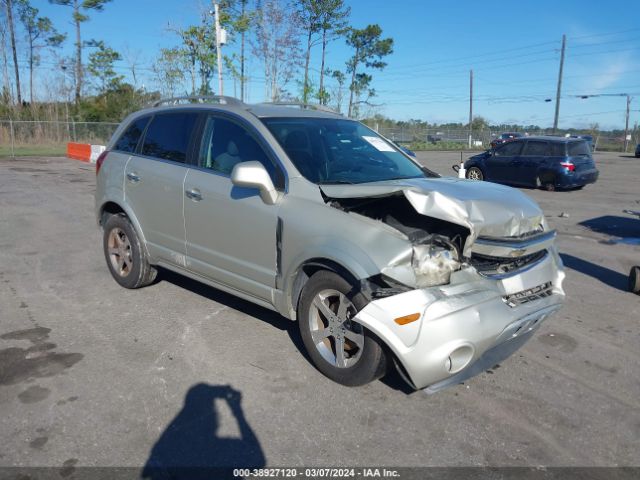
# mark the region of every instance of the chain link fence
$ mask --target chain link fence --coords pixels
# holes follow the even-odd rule
[[[479,150],[489,148],[491,141],[499,136],[503,131],[490,129],[474,130],[470,133],[468,129],[462,128],[457,129],[397,127],[389,128],[381,127],[377,130],[387,138],[416,150],[462,150],[475,149]],[[612,135],[596,133],[592,134],[595,151],[605,151],[620,152],[624,151],[625,140],[623,135]],[[640,141],[640,132],[636,131],[631,134],[628,144],[627,152],[633,152],[636,146]],[[552,130],[529,130],[523,133],[530,136],[539,135],[552,135]]]
[[[67,122],[55,121],[26,121],[0,120],[0,154],[15,156],[16,153],[43,152],[59,153],[65,151],[67,142],[74,142],[105,145],[109,140],[119,124],[103,122],[77,122],[71,121]]]
[[[26,121],[0,120],[0,155],[33,154],[64,154],[67,142],[75,142],[106,145],[119,123],[60,121]],[[463,150],[474,149],[479,150],[489,148],[490,142],[504,132],[497,130],[486,129],[470,131],[465,128],[425,128],[409,127],[378,128],[379,132],[387,138],[416,150]],[[593,139],[596,151],[624,151],[624,135],[617,136],[594,134]],[[640,133],[636,130],[631,136],[627,152],[633,152],[636,144],[640,142]],[[529,135],[550,135],[552,131],[542,130],[524,132]]]

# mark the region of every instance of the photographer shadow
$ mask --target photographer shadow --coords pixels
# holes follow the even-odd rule
[[[185,397],[183,408],[170,423],[153,447],[141,474],[141,478],[156,480],[181,479],[242,478],[233,474],[233,468],[253,469],[265,467],[266,460],[258,439],[245,418],[241,405],[241,393],[228,386],[219,385],[215,386],[202,383],[192,386]],[[219,438],[217,434],[219,422],[215,404],[216,399],[226,401],[236,420],[240,433],[240,438]]]

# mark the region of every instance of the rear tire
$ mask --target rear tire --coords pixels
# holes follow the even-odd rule
[[[544,181],[546,182],[542,182],[542,189],[551,192],[556,190],[555,182],[553,181]]]
[[[146,286],[152,283],[156,277],[158,271],[149,264],[146,252],[142,245],[136,232],[128,218],[123,214],[116,214],[108,217],[103,226],[103,249],[108,268],[116,282],[125,288],[134,289]]]
[[[483,181],[484,177],[483,173],[481,169],[477,167],[472,167],[467,170],[466,174],[466,178],[472,180]]]
[[[631,268],[629,276],[629,291],[640,295],[640,266],[635,266]]]
[[[322,270],[313,275],[304,287],[300,299],[297,314],[300,332],[304,345],[316,368],[331,380],[346,386],[360,386],[384,376],[387,370],[387,357],[381,343],[372,333],[352,319],[368,302],[362,293],[352,293],[353,287],[348,281],[333,272]]]

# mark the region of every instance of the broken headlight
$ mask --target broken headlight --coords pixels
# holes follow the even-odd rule
[[[461,265],[459,259],[458,252],[454,245],[447,241],[438,240],[425,244],[413,245],[412,265],[416,279],[416,286],[420,288],[448,284],[450,280],[451,273],[459,269]]]

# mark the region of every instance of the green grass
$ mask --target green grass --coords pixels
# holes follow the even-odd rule
[[[61,145],[18,145],[12,150],[11,145],[0,145],[0,157],[11,157],[12,155],[19,156],[66,156],[66,144]]]

